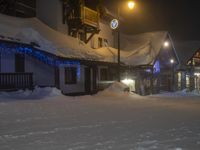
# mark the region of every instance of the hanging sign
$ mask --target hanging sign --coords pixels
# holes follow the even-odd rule
[[[112,29],[114,30],[117,29],[119,25],[119,21],[117,19],[113,19],[110,23],[111,30]]]

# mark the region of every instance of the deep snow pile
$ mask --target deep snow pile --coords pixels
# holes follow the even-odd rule
[[[115,93],[121,92],[119,93],[124,92],[125,92],[125,91],[128,87],[128,86],[120,82],[115,82],[113,83],[106,89],[103,91],[112,92],[117,92]]]
[[[61,90],[55,89],[57,88],[45,87],[46,88],[35,87],[35,89],[33,90],[22,90],[11,92],[0,92],[0,100],[4,100],[8,99],[15,100],[19,100],[32,99],[30,100],[37,99],[44,99],[58,96],[62,95],[60,91]]]
[[[118,96],[126,94],[126,95],[129,94],[126,90],[127,88],[128,90],[128,86],[120,82],[113,82],[110,86],[102,91],[101,91],[96,95],[102,95],[106,96],[104,95],[111,96]]]
[[[140,99],[143,97],[139,95],[131,92],[129,92],[129,87],[123,83],[121,82],[113,82],[109,87],[102,91],[98,92],[99,93],[95,96],[98,97],[113,97],[114,100],[116,98],[114,97],[123,98],[121,97],[129,98]]]

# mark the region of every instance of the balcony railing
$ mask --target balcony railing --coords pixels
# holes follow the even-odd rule
[[[0,73],[0,90],[11,90],[24,89],[28,88],[31,89],[33,86],[33,74],[31,73]]]
[[[81,19],[83,23],[94,27],[99,27],[99,14],[98,12],[84,6],[81,6]]]

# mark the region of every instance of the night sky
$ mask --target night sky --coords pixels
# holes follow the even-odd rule
[[[122,14],[125,19],[123,26],[126,31],[126,32],[133,33],[138,33],[152,31],[161,30],[165,30],[169,31],[172,37],[175,41],[192,40],[200,40],[200,1],[198,0],[136,0],[136,8],[131,12],[127,12]],[[117,0],[104,0],[104,3],[111,9],[115,9],[113,8],[117,6],[116,4]]]

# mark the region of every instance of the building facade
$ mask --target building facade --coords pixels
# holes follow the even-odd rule
[[[0,33],[1,53],[1,68],[0,83],[2,89],[16,89],[37,86],[54,86],[60,89],[64,94],[71,95],[85,94],[94,93],[105,88],[117,80],[117,49],[113,46],[116,45],[115,32],[110,29],[110,20],[114,17],[104,9],[96,9],[93,5],[87,8],[87,1],[75,0],[68,1],[54,0],[36,0],[34,4],[37,18],[25,19],[0,15],[1,19]],[[167,32],[164,31],[160,32],[153,32],[136,35],[121,35],[121,80],[130,86],[131,91],[144,95],[156,93],[160,92],[161,90],[168,91],[174,90],[175,74],[175,69],[179,62],[172,40]],[[163,45],[167,41],[169,46]],[[174,63],[169,63],[172,58]]]

